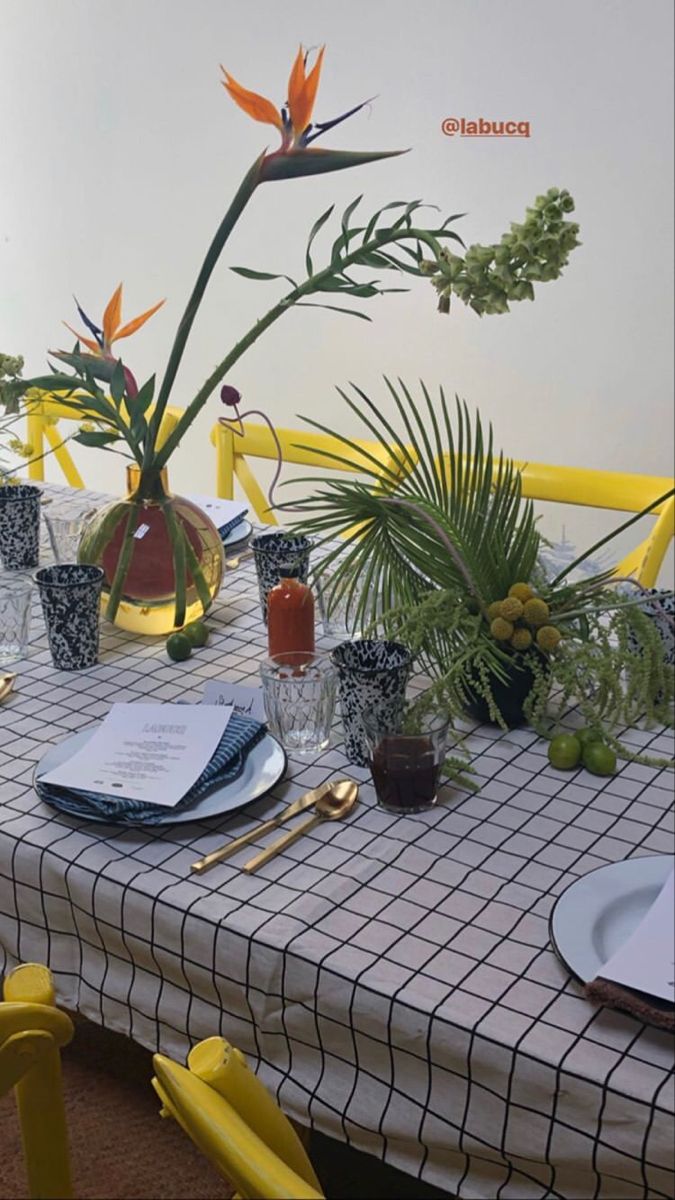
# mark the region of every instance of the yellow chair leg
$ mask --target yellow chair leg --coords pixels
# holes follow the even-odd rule
[[[58,1050],[54,1049],[47,1052],[24,1076],[14,1088],[27,1170],[30,1196],[35,1200],[70,1200],[72,1192],[65,1112],[63,1103],[60,1059]]]
[[[63,440],[56,429],[48,425],[45,429],[45,435],[50,444],[56,459],[63,472],[69,486],[80,489],[84,488],[84,482]]]
[[[244,458],[240,456],[235,456],[234,466],[235,472],[245,494],[260,521],[270,525],[279,525],[273,512],[270,511],[268,498],[264,494],[250,468]]]
[[[220,425],[215,431],[215,435],[217,455],[217,472],[216,491],[218,497],[229,500],[233,499],[234,493],[234,433]]]
[[[59,1045],[65,1044],[72,1034],[72,1025],[65,1015],[54,1008],[54,990],[50,972],[38,964],[25,964],[16,968],[5,978],[3,990],[4,1001],[43,1006],[49,1024],[59,1032],[38,1031],[30,1030],[18,1033],[4,1041],[3,1050],[12,1052],[14,1044],[18,1052],[23,1051],[24,1073],[15,1085],[15,1094],[27,1171],[29,1191],[32,1200],[71,1200],[72,1191],[65,1111],[63,1101]],[[6,1055],[4,1064],[10,1072],[12,1065]],[[26,1058],[36,1060],[26,1071]]]
[[[44,441],[43,434],[44,428],[42,415],[29,411],[27,417],[27,441],[32,449],[31,460],[28,465],[28,476],[30,480],[38,482],[44,480]]]

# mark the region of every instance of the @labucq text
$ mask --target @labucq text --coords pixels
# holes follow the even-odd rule
[[[518,137],[529,138],[531,134],[531,123],[526,120],[492,120],[481,117],[474,119],[467,118],[447,117],[441,123],[442,132],[447,136],[474,137]]]

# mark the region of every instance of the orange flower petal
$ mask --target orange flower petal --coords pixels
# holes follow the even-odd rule
[[[97,354],[101,354],[101,349],[97,342],[84,336],[64,321],[63,324],[77,339],[81,343],[93,352]]]
[[[284,130],[280,112],[270,100],[259,94],[244,88],[222,67],[225,78],[223,85],[231,97],[240,108],[256,121],[271,124],[280,130]]]
[[[294,61],[288,81],[287,97],[289,113],[294,130],[301,132],[298,125],[297,118],[300,113],[300,109],[304,107],[302,100],[303,92],[305,85],[305,64],[303,47],[301,45]]]
[[[131,335],[144,325],[147,320],[165,303],[164,299],[145,312],[132,320],[119,329],[111,339],[112,342]]]
[[[113,294],[105,310],[102,321],[104,340],[104,344],[109,344],[113,339],[114,334],[119,326],[121,318],[122,294],[122,284],[120,284]]]
[[[320,78],[325,47],[321,47],[314,66],[305,80],[300,101],[297,106],[296,119],[291,112],[295,132],[299,134],[305,131],[311,120]]]

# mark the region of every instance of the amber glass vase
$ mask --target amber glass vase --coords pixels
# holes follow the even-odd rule
[[[103,567],[102,613],[119,627],[139,634],[164,635],[202,616],[210,606],[220,587],[224,562],[222,540],[212,521],[192,501],[169,493],[166,471],[146,473],[134,466],[127,469],[128,495],[123,499],[114,501],[102,508],[84,529],[78,552],[79,561]]]

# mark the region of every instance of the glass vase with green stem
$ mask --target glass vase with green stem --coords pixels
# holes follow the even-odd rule
[[[510,300],[533,299],[533,281],[557,278],[577,242],[578,226],[565,218],[574,206],[568,194],[554,189],[536,201],[522,225],[512,226],[498,247],[471,246],[463,258],[447,250],[449,240],[463,246],[461,239],[450,227],[461,214],[455,214],[430,228],[419,222],[421,202],[392,202],[359,224],[352,221],[361,196],[346,207],[326,265],[316,268],[313,253],[315,240],[333,214],[333,205],[322,214],[311,229],[305,255],[305,277],[299,282],[291,277],[237,266],[231,269],[247,279],[287,281],[290,287],[219,362],[171,428],[166,421],[169,402],[190,332],[212,273],[239,218],[260,185],[359,166],[397,155],[400,151],[368,152],[330,150],[314,146],[315,140],[363,107],[361,103],[333,120],[313,123],[312,117],[324,53],[320,49],[312,68],[300,47],[289,77],[286,103],[280,109],[263,96],[244,88],[225,71],[223,84],[229,95],[252,119],[276,127],[282,142],[276,150],[260,154],[246,173],[212,240],[177,330],[167,365],[156,394],[154,375],[139,388],[112,343],[133,330],[119,331],[121,294],[109,304],[101,328],[78,309],[91,337],[79,335],[73,352],[53,352],[62,367],[29,383],[52,392],[89,422],[75,438],[85,445],[122,450],[138,468],[138,480],[125,515],[105,513],[81,544],[82,559],[98,562],[107,547],[109,556],[104,592],[107,618],[128,627],[139,628],[148,608],[154,613],[152,632],[166,632],[205,610],[220,584],[216,569],[209,584],[180,512],[172,516],[162,470],[203,407],[245,352],[283,315],[295,307],[320,307],[369,321],[370,317],[351,303],[405,288],[383,286],[380,276],[385,271],[428,277],[439,294],[438,309],[447,313],[452,293],[480,314],[506,312]],[[164,547],[174,581],[175,603],[164,596],[161,619],[152,598],[132,595],[129,587],[134,561],[145,555],[144,512],[151,500],[164,514]],[[352,273],[359,268],[370,272],[365,281]],[[138,328],[154,309],[130,325]]]

